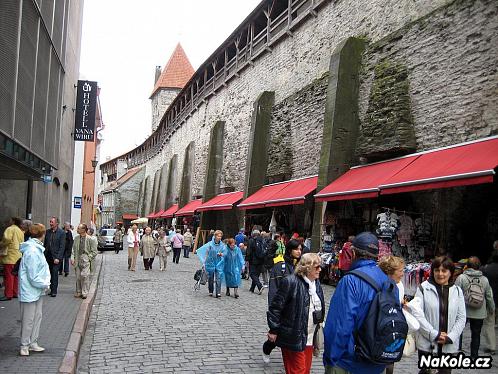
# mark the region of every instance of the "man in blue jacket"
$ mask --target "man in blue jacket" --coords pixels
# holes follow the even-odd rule
[[[346,275],[341,279],[331,300],[324,331],[324,352],[323,359],[327,374],[379,374],[385,369],[385,365],[380,365],[360,360],[355,355],[354,332],[358,330],[364,321],[376,292],[368,283],[354,275]],[[370,232],[363,232],[355,237],[352,243],[353,262],[349,270],[358,269],[377,281],[380,288],[388,278],[376,264],[378,253],[378,238]]]

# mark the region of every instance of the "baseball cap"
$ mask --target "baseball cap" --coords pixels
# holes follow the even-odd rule
[[[374,255],[378,255],[379,250],[378,245],[378,238],[373,233],[369,232],[362,232],[356,236],[352,243],[355,248],[368,252]]]

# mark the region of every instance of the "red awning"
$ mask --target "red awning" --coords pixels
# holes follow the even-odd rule
[[[156,217],[154,216],[158,213],[152,213],[146,216],[146,217],[150,219],[152,219]]]
[[[175,204],[173,205],[164,211],[163,212],[159,217],[160,218],[172,218],[177,211],[178,209],[178,204]]]
[[[175,213],[175,216],[189,216],[193,215],[196,210],[202,203],[202,199],[197,199],[191,201],[184,206]]]
[[[316,201],[327,201],[377,197],[379,194],[390,194],[423,190],[489,183],[493,182],[495,169],[498,165],[498,136],[471,142],[414,154],[391,160],[352,168],[315,195]]]
[[[325,201],[346,200],[365,198],[373,198],[378,196],[379,192],[379,185],[387,180],[415,160],[417,156],[413,156],[367,165],[354,167],[341,176],[323,189],[319,193],[315,195],[316,201],[321,202]]]
[[[233,192],[220,194],[209,200],[201,205],[197,210],[198,212],[206,211],[223,210],[227,210],[232,209],[234,204],[241,200],[243,197],[243,192],[239,191],[237,192]]]
[[[420,153],[415,161],[380,185],[381,194],[389,194],[431,189],[453,187],[488,183],[492,183],[496,168],[498,164],[498,137],[494,137]]]
[[[154,214],[152,218],[155,219],[160,218],[161,216],[165,211],[166,210],[162,210],[158,211],[158,212]]]
[[[239,204],[237,208],[246,209],[254,209],[266,207],[303,204],[306,196],[316,189],[318,177],[316,176],[277,183],[264,186]]]
[[[134,220],[140,217],[136,216],[138,215],[132,214],[123,214],[122,217],[123,220]]]

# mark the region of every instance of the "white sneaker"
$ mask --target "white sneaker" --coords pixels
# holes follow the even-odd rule
[[[264,352],[262,355],[263,362],[266,364],[269,364],[270,362],[270,355],[266,355]]]
[[[44,352],[45,350],[46,349],[40,346],[35,342],[36,343],[34,343],[29,346],[29,350],[31,351],[38,352]]]
[[[29,351],[28,347],[21,347],[20,350],[20,356],[29,356]]]

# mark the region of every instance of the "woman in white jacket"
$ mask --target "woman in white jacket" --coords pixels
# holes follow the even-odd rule
[[[137,257],[139,248],[140,238],[139,233],[137,229],[138,228],[136,224],[134,224],[131,229],[127,234],[128,250],[128,270],[135,271]]]
[[[465,326],[466,318],[464,295],[461,289],[453,284],[452,279],[455,268],[450,258],[444,256],[435,258],[432,263],[430,279],[421,284],[414,298],[410,303],[411,310],[421,325],[416,335],[416,343],[419,353],[419,357],[423,355],[441,356],[443,354],[457,354],[459,338]],[[452,369],[439,369],[437,373],[450,373]],[[428,373],[429,369],[421,369],[419,373]]]

